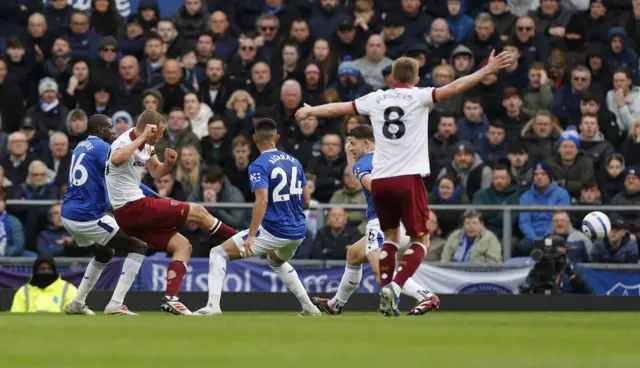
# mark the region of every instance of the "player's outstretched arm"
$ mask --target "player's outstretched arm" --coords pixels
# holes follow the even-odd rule
[[[492,51],[486,66],[471,74],[460,78],[442,87],[436,89],[435,93],[436,99],[439,102],[463,93],[480,83],[485,78],[490,75],[495,74],[512,64],[513,61],[510,53],[505,51],[496,56],[495,57],[495,50]]]
[[[305,103],[303,107],[299,109],[296,113],[296,118],[299,122],[311,116],[322,118],[327,118],[351,114],[355,112],[353,106],[353,102],[342,102],[338,103],[332,103],[316,106],[311,106]]]
[[[118,166],[122,165],[130,159],[138,148],[139,147],[145,144],[146,140],[150,134],[155,133],[157,126],[151,125],[147,125],[143,133],[130,143],[118,149],[112,153],[110,161],[113,165]]]

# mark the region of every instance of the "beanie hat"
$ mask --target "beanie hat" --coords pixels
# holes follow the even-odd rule
[[[58,84],[53,79],[49,77],[44,77],[46,78],[41,79],[39,83],[38,90],[39,95],[42,96],[45,92],[50,91],[54,91],[57,95],[58,91]]]
[[[579,135],[576,130],[567,129],[563,134],[562,132],[562,134],[558,140],[557,145],[558,147],[562,143],[567,140],[569,140],[573,141],[578,149],[580,148],[580,139]]]
[[[551,168],[547,163],[540,161],[542,162],[537,163],[534,169],[534,171],[540,169],[544,170],[545,172],[548,176],[550,181],[553,181],[553,176]]]
[[[341,77],[348,74],[353,76],[360,77],[360,73],[356,64],[352,61],[344,61],[339,65],[338,72],[338,76]]]
[[[310,63],[306,66],[305,71],[305,73],[312,72],[320,73],[321,72],[320,69],[317,64],[311,63]]]

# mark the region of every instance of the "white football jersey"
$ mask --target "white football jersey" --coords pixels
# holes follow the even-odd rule
[[[373,92],[353,101],[354,110],[358,114],[369,116],[372,124],[376,146],[376,153],[373,158],[373,164],[372,179],[376,179],[418,174],[423,176],[430,173],[428,142],[428,127],[429,109],[435,102],[435,88],[417,88],[395,88],[384,91],[380,90]]]
[[[148,161],[155,153],[155,148],[147,144],[137,149],[132,157],[126,162],[119,166],[117,166],[111,163],[111,156],[119,149],[136,140],[132,128],[119,136],[112,144],[107,159],[105,174],[108,194],[111,204],[114,209],[118,209],[128,203],[145,197],[140,187],[141,184],[142,172]]]

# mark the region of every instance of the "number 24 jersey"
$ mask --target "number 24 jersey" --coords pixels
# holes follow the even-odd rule
[[[395,88],[384,91],[380,90],[373,92],[353,101],[354,110],[358,114],[369,116],[372,123],[376,145],[376,153],[373,158],[373,166],[372,179],[387,178],[408,175],[426,175],[430,173],[428,142],[428,127],[429,109],[435,102],[435,88],[417,88]]]

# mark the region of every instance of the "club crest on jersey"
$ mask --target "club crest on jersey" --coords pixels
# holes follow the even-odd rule
[[[175,200],[170,200],[170,205],[174,207],[177,207],[179,204],[179,202]]]
[[[250,176],[251,183],[252,182],[256,182],[261,180],[261,176],[260,173],[252,173]]]

